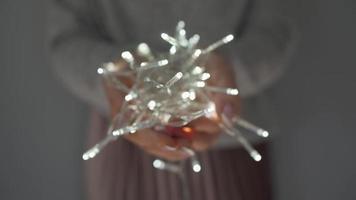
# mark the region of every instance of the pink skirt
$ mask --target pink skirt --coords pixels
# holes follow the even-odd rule
[[[108,146],[95,158],[85,162],[86,172],[86,178],[85,182],[87,191],[87,199],[92,200],[182,200],[181,183],[177,175],[164,171],[157,170],[152,167],[152,162],[154,158],[124,139],[120,139]],[[194,173],[189,166],[184,167],[187,179],[187,186],[190,192],[190,200],[267,200],[271,199],[271,191],[268,165],[267,144],[261,144],[256,147],[264,156],[261,162],[254,162],[243,149],[237,148],[218,150],[212,150],[197,154],[202,164],[202,171],[199,173]],[[97,114],[93,114],[91,121],[91,127],[89,133],[89,146],[93,145],[106,135],[105,131],[107,127],[106,121]]]

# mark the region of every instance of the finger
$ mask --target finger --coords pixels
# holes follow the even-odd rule
[[[186,159],[191,156],[190,154],[185,151],[179,149],[171,148],[163,147],[165,148],[150,148],[146,150],[148,153],[163,159],[171,161],[177,161]]]
[[[144,129],[146,130],[139,131],[133,134],[125,135],[125,138],[137,145],[141,147],[146,149],[151,148],[161,148],[165,146],[170,146],[175,147],[176,145],[176,141],[172,138],[166,135],[159,133],[156,132],[150,129]]]
[[[217,113],[221,114],[222,113],[229,114],[227,115],[235,114],[235,115],[240,113],[241,111],[241,101],[240,97],[235,96],[219,95],[215,94],[211,96],[214,102],[215,102],[216,108]],[[224,113],[227,112],[229,113]]]
[[[111,116],[114,117],[119,111],[122,103],[123,97],[124,96],[122,92],[119,91],[111,85],[106,81],[103,81],[103,86],[106,93],[107,99],[109,103],[111,111]]]
[[[185,139],[175,139],[162,133],[158,133],[149,129],[146,130],[137,132],[137,133],[126,135],[125,138],[137,145],[144,150],[149,153],[153,155],[167,160],[174,161],[182,160],[187,158],[190,156],[187,152],[180,150],[181,147],[186,146],[191,146],[189,141]]]
[[[195,134],[193,137],[192,144],[192,148],[197,151],[202,151],[207,149],[211,146],[216,142],[219,135],[217,134],[205,134],[200,132],[200,133]]]
[[[216,121],[214,121],[211,119],[204,117],[197,119],[193,121],[188,125],[191,126],[196,133],[193,135],[199,134],[197,133],[215,134],[219,133],[220,131],[220,130],[219,126],[218,126]]]
[[[174,147],[170,146],[160,147],[156,147],[147,149],[147,152],[158,157],[162,158],[166,160],[172,161],[176,161],[183,160],[188,158],[193,155],[192,154],[182,149],[184,147],[188,147],[189,149],[193,149],[191,140],[189,140],[182,138],[177,138],[176,141],[176,146]]]

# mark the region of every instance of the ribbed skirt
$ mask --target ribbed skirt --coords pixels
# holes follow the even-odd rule
[[[155,158],[124,139],[120,139],[109,145],[95,158],[85,162],[85,182],[87,194],[87,199],[92,200],[182,200],[182,183],[180,178],[175,174],[165,171],[158,170],[153,168],[152,162]],[[243,149],[237,148],[214,150],[210,150],[202,153],[198,153],[198,157],[202,165],[202,170],[199,174],[193,172],[188,162],[184,166],[186,181],[184,185],[189,190],[190,200],[267,200],[271,199],[271,191],[268,165],[267,144],[261,144],[255,147],[261,152],[264,157],[261,162],[254,162]],[[91,146],[105,136],[105,129],[108,127],[104,120],[94,113],[91,120],[91,128],[90,126],[88,145]]]

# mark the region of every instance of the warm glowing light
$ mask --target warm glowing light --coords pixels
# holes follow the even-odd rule
[[[189,127],[186,126],[182,128],[183,133],[184,133],[189,135],[193,133],[193,129]]]

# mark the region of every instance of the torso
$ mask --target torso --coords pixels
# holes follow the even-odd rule
[[[161,32],[173,33],[176,23],[180,20],[186,21],[186,27],[188,36],[195,34],[201,35],[201,45],[206,45],[219,39],[229,33],[234,32],[241,16],[242,10],[246,0],[154,0],[147,1],[135,0],[105,0],[101,2],[103,21],[109,35],[116,42],[123,45],[130,43],[147,42],[151,46],[157,49],[162,49],[166,45],[159,37]]]

